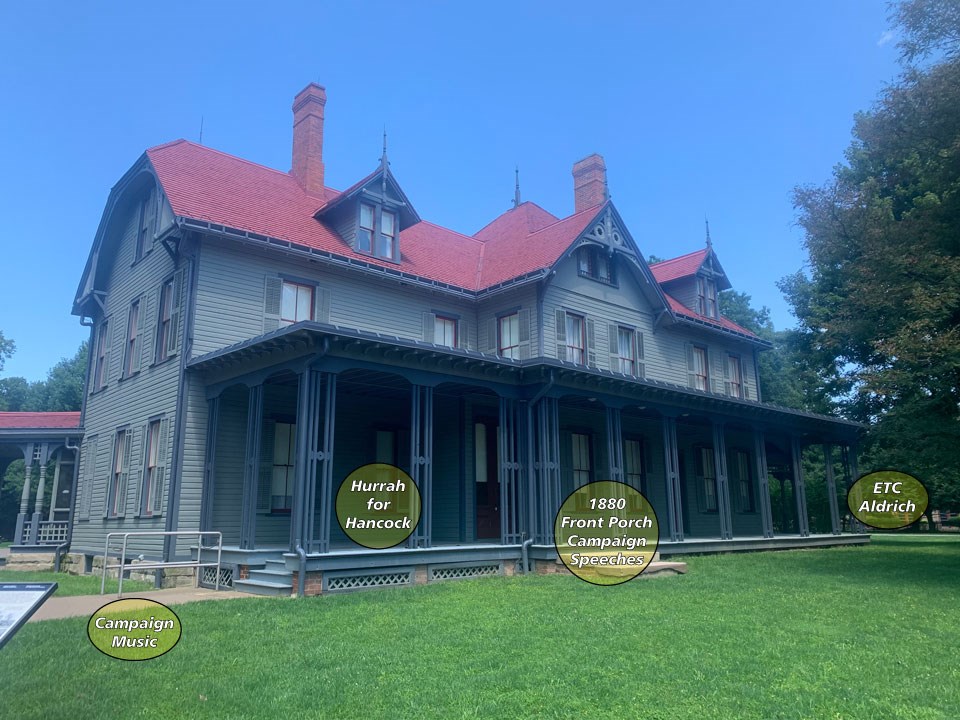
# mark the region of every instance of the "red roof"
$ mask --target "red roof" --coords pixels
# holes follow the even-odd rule
[[[745,328],[722,316],[718,319],[708,317],[695,312],[681,303],[670,295],[666,293],[664,293],[672,310],[677,314],[692,318],[742,334],[752,337],[757,337],[753,332]]]
[[[79,429],[81,412],[0,412],[0,429]]]
[[[522,237],[539,230],[559,220],[560,219],[531,202],[525,202],[499,216],[472,236],[483,242],[511,237]]]
[[[708,250],[706,248],[681,256],[650,265],[651,270],[658,283],[664,283],[681,278],[693,275],[700,269],[706,257]]]

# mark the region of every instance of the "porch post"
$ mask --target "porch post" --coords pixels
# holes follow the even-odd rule
[[[753,431],[755,466],[758,483],[759,502],[761,515],[762,534],[764,538],[774,538],[771,499],[769,485],[769,475],[765,447],[765,439],[762,430],[755,427]]]
[[[720,420],[714,420],[712,424],[713,436],[714,460],[715,467],[718,499],[718,512],[720,521],[721,539],[732,539],[733,535],[730,497],[729,492],[724,426]]]
[[[34,512],[32,516],[32,520],[30,538],[30,544],[35,545],[39,544],[40,526],[42,519],[42,508],[45,491],[46,471],[46,466],[48,458],[48,446],[46,442],[41,445],[41,451],[39,461],[39,476],[37,493],[34,506]]]
[[[332,483],[337,378],[336,374],[312,370],[309,385],[309,395],[306,407],[307,418],[306,422],[305,465],[303,495],[303,507],[301,515],[302,531],[302,541],[308,552],[328,553],[330,544],[330,530],[333,512]],[[316,503],[318,490],[320,497],[319,510]],[[314,517],[318,518],[314,533]]]
[[[532,529],[538,544],[552,544],[554,540],[553,523],[560,504],[559,422],[558,413],[558,402],[556,398],[543,397],[539,400],[535,413],[536,458],[535,467],[536,471],[537,509],[535,523]]]
[[[203,487],[201,498],[201,515],[200,530],[212,530],[212,520],[215,489],[216,455],[216,442],[218,430],[220,407],[220,395],[208,399],[208,412]]]
[[[24,536],[23,527],[27,518],[27,514],[29,509],[29,504],[31,485],[31,480],[33,461],[34,445],[30,444],[21,448],[24,455],[25,465],[25,477],[21,495],[20,510],[18,515],[15,536],[15,542],[18,544],[30,544],[30,537]]]
[[[241,549],[253,549],[255,544],[255,534],[260,468],[260,458],[262,426],[263,384],[257,384],[248,389],[248,407],[246,441],[246,453],[243,484],[240,542]]]
[[[522,412],[516,400],[504,397],[499,397],[499,436],[500,458],[499,467],[501,539],[502,544],[518,544],[522,542],[523,497],[521,483],[523,474],[522,449],[523,432],[520,432]]]
[[[662,419],[663,439],[665,459],[664,463],[665,471],[665,484],[668,513],[668,521],[670,533],[670,541],[675,542],[682,542],[684,538],[682,517],[682,497],[679,473],[679,463],[676,418],[672,415],[663,414]]]
[[[306,367],[298,376],[298,386],[296,420],[297,432],[295,446],[294,486],[292,499],[289,547],[293,550],[298,546],[305,547],[304,528],[306,523],[305,502],[304,494],[307,483],[308,457],[313,450],[310,429],[315,410],[311,406],[311,389],[312,371]]]
[[[798,529],[801,537],[809,536],[809,520],[807,510],[805,483],[802,466],[802,450],[798,436],[792,435],[790,439],[794,488],[798,521]]]
[[[607,452],[610,475],[610,480],[614,481],[625,482],[623,454],[622,425],[622,418],[621,409],[617,407],[606,407],[606,428]]]
[[[857,452],[858,449],[855,441],[851,441],[848,447],[848,452],[847,461],[849,474],[847,484],[848,491],[853,484],[859,478],[859,474]],[[864,525],[854,517],[851,520],[851,529],[852,531],[861,533],[865,531]]]
[[[411,460],[410,465],[412,478],[419,489],[421,497],[421,517],[418,525],[408,542],[408,547],[432,547],[432,468],[433,446],[433,387],[413,384],[411,396]]]
[[[822,447],[824,456],[825,468],[825,476],[826,488],[828,496],[832,535],[840,535],[840,522],[833,463],[832,446],[825,442]]]

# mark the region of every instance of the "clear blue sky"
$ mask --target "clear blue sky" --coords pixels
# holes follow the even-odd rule
[[[293,95],[311,80],[327,88],[324,161],[329,185],[343,189],[376,167],[385,125],[392,169],[421,217],[470,235],[511,205],[515,164],[520,164],[522,195],[561,217],[573,211],[571,163],[594,151],[605,156],[611,195],[643,253],[671,257],[703,246],[705,213],[709,218],[714,245],[735,287],[771,308],[777,328],[794,323],[774,282],[805,262],[790,195],[794,185],[825,182],[849,143],[853,114],[870,107],[879,92],[897,74],[895,38],[889,37],[885,3],[870,1],[756,2],[505,3],[341,2],[4,3],[0,13],[0,259],[0,330],[18,344],[2,375],[41,379],[58,359],[72,354],[88,332],[69,311],[110,188],[148,147],[182,137],[197,141],[203,117],[203,144],[275,168],[289,170]]]

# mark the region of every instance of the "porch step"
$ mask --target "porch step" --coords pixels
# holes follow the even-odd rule
[[[233,584],[233,589],[237,591],[251,594],[267,596],[290,596],[292,592],[292,582],[284,582],[250,579],[245,580],[235,580]]]

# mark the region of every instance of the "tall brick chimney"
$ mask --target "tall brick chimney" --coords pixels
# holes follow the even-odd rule
[[[603,157],[598,154],[593,154],[573,164],[573,172],[575,196],[575,212],[580,212],[591,207],[601,204],[607,200],[607,192],[606,169]]]
[[[325,88],[315,83],[311,83],[296,96],[292,107],[294,115],[293,134],[292,167],[291,173],[308,193],[322,195],[324,190],[324,167],[322,159],[323,139],[324,109],[326,98]]]

